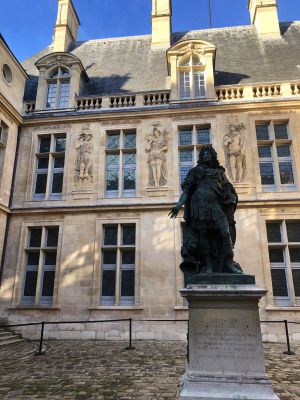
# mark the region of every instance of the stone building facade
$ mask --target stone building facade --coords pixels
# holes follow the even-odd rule
[[[248,0],[251,25],[175,33],[171,30],[172,0],[153,0],[152,17],[152,35],[83,41],[76,41],[79,19],[71,0],[58,0],[58,13],[52,45],[19,65],[3,41],[3,52],[12,71],[12,83],[4,82],[1,75],[0,115],[7,133],[7,143],[1,163],[1,223],[0,246],[4,247],[1,268],[1,315],[10,322],[43,320],[48,321],[109,319],[132,317],[140,321],[134,323],[134,338],[185,339],[187,325],[183,322],[142,322],[147,319],[185,319],[188,311],[178,291],[183,285],[183,276],[179,269],[183,218],[182,213],[175,221],[168,218],[168,212],[181,195],[180,182],[195,163],[200,147],[211,142],[239,195],[235,257],[247,273],[256,275],[257,285],[268,288],[268,296],[260,303],[262,320],[286,319],[300,321],[300,58],[300,22],[279,23],[276,0]],[[49,325],[45,335],[50,338],[125,338],[128,334],[126,325],[114,323],[102,325]],[[265,340],[281,340],[284,336],[283,326],[262,325]],[[293,340],[300,340],[300,328],[292,327]],[[32,327],[22,331],[30,338],[38,334]],[[16,150],[18,125],[19,142]]]

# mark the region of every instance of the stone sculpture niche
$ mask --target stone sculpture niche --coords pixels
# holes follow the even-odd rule
[[[89,129],[83,129],[82,133],[78,137],[75,147],[77,154],[75,164],[75,174],[74,179],[77,190],[83,190],[88,188],[89,184],[93,183],[93,135]]]
[[[224,136],[223,142],[225,157],[225,164],[229,179],[235,183],[239,183],[244,182],[246,175],[246,168],[247,170],[246,161],[245,138],[245,133],[246,127],[243,123],[239,123],[237,119],[233,122],[229,120],[227,133]]]
[[[166,153],[168,150],[168,144],[167,131],[164,129],[160,129],[160,124],[155,122],[152,134],[147,137],[147,141],[145,150],[148,155],[149,181],[149,187],[161,187],[167,185],[167,164]]]

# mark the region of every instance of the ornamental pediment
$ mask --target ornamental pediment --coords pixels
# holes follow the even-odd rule
[[[168,50],[168,56],[173,55],[181,56],[194,54],[203,55],[206,53],[211,52],[215,53],[216,49],[216,47],[210,43],[205,41],[192,39],[194,40],[185,40],[177,43]]]
[[[74,65],[80,65],[81,68],[84,69],[81,62],[79,58],[72,54],[61,52],[55,52],[57,53],[52,53],[45,56],[38,60],[35,64],[38,69],[42,68],[43,67],[47,69],[51,68],[55,66],[65,66],[70,68]]]

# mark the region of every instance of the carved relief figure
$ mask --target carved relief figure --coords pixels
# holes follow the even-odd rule
[[[80,134],[76,143],[76,147],[77,153],[75,168],[75,182],[76,186],[80,189],[85,188],[88,182],[93,182],[93,146],[92,139],[93,137],[90,130],[86,129]]]
[[[167,144],[168,146],[167,134],[166,130],[159,130],[159,123],[154,125],[153,133],[147,137],[146,152],[148,153],[149,175],[149,186],[153,186],[157,187],[166,185],[167,181],[167,175],[166,154],[165,154],[168,150]]]
[[[245,142],[245,132],[246,127],[243,123],[239,123],[236,121],[235,123],[229,122],[228,128],[228,132],[225,134],[223,142],[225,155],[225,163],[229,178],[233,182],[243,182],[245,178],[246,174],[246,165]]]

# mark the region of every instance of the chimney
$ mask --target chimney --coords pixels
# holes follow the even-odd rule
[[[250,13],[251,23],[254,24],[259,34],[263,38],[276,38],[281,37],[278,15],[277,6],[277,0],[248,0],[248,6]]]
[[[161,46],[170,47],[171,41],[171,19],[172,11],[171,0],[152,0],[152,46]]]
[[[58,0],[58,11],[56,23],[54,30],[53,49],[54,52],[62,52],[66,51],[70,44],[77,39],[77,35],[78,29],[80,22],[73,4],[71,0]]]

